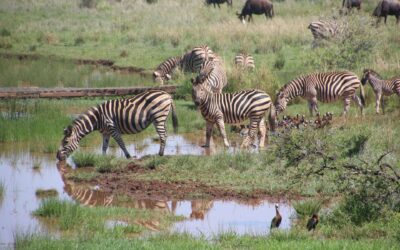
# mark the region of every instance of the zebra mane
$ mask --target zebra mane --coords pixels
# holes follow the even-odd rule
[[[375,71],[371,69],[364,69],[363,73],[366,74],[364,73],[369,72],[373,75],[377,77],[382,78],[380,74]]]

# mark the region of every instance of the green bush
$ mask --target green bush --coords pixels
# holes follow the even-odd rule
[[[72,155],[72,159],[78,168],[83,167],[87,167],[92,166],[92,167],[96,165],[96,160],[97,156],[95,154],[89,153],[77,152]]]

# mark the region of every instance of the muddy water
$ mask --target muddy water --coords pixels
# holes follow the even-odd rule
[[[222,232],[233,231],[239,234],[249,233],[258,234],[267,234],[269,230],[269,224],[275,213],[274,204],[266,201],[253,201],[247,204],[233,201],[181,201],[137,200],[121,201],[109,194],[102,192],[101,187],[89,187],[81,188],[65,181],[62,168],[58,170],[54,154],[42,154],[32,153],[28,145],[15,145],[0,144],[0,178],[5,188],[4,196],[0,203],[0,248],[13,243],[15,233],[37,232],[56,234],[49,226],[44,224],[31,215],[32,211],[38,208],[41,199],[35,196],[36,189],[55,189],[60,199],[75,200],[84,205],[122,206],[146,209],[152,209],[184,216],[187,219],[172,226],[171,231],[180,232],[186,232],[196,235],[203,235],[210,236]],[[165,155],[187,154],[200,155],[211,154],[224,148],[222,147],[213,147],[207,150],[199,146],[204,138],[197,136],[191,136],[173,135],[168,137],[165,151]],[[134,144],[127,141],[128,149],[132,154],[139,158],[145,155],[157,154],[159,149],[159,141],[150,138],[136,139]],[[282,228],[290,228],[289,216],[294,212],[288,204],[280,204],[280,210],[283,217]],[[82,151],[101,152],[101,144],[94,147],[83,147]],[[109,155],[123,156],[118,146],[110,149]],[[33,165],[40,166],[38,170],[33,169]],[[233,147],[230,151],[235,152],[237,148]],[[217,141],[216,144],[222,145],[222,141]],[[231,145],[237,145],[233,139]],[[154,229],[152,225],[145,225],[152,229]]]

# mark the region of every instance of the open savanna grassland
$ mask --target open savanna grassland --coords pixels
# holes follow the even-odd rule
[[[260,88],[273,96],[282,85],[300,74],[332,70],[351,70],[360,76],[363,68],[372,68],[387,78],[398,74],[400,38],[392,16],[387,25],[376,26],[371,14],[377,1],[365,0],[361,11],[348,16],[338,16],[341,0],[287,0],[274,2],[275,17],[267,22],[264,16],[254,16],[254,23],[242,25],[234,13],[243,6],[243,1],[234,1],[232,10],[223,5],[221,9],[205,6],[202,1],[160,0],[153,4],[140,0],[107,1],[103,0],[83,1],[42,0],[34,1],[1,0],[0,5],[0,53],[41,55],[41,59],[32,62],[0,57],[0,86],[87,87],[152,85],[150,78],[130,74],[109,76],[107,70],[73,64],[74,59],[110,59],[120,66],[132,66],[143,69],[147,76],[161,62],[168,57],[182,54],[196,45],[207,44],[224,59],[229,79],[227,92],[247,88]],[[385,115],[374,116],[373,93],[367,85],[367,111],[365,117],[356,116],[358,110],[352,106],[348,119],[339,118],[342,108],[341,103],[320,105],[321,113],[331,112],[335,113],[332,125],[320,130],[306,129],[271,135],[268,148],[258,153],[241,152],[233,155],[223,152],[208,157],[196,156],[150,156],[134,162],[141,171],[130,173],[124,164],[115,166],[107,158],[99,159],[102,167],[94,166],[93,173],[78,181],[94,183],[118,172],[125,173],[127,181],[146,182],[153,180],[166,183],[185,183],[205,184],[241,196],[301,196],[311,200],[324,200],[334,198],[335,202],[329,210],[321,212],[321,220],[316,232],[312,234],[305,233],[303,222],[297,224],[288,232],[277,232],[268,237],[239,236],[230,234],[207,239],[169,233],[137,237],[148,230],[136,223],[136,218],[144,217],[150,220],[154,214],[144,215],[143,211],[104,208],[94,209],[54,200],[46,203],[34,214],[43,217],[49,217],[62,233],[59,239],[33,235],[17,235],[16,242],[17,249],[67,249],[74,248],[97,249],[117,248],[172,249],[239,249],[243,248],[274,249],[399,249],[399,183],[394,181],[399,170],[400,142],[398,123],[400,102],[396,96],[389,98]],[[87,99],[83,100],[9,100],[0,102],[0,142],[30,144],[31,150],[54,154],[62,137],[62,129],[72,121],[74,117],[105,99]],[[172,81],[179,85],[176,101],[180,132],[194,133],[203,137],[205,122],[190,100],[191,96],[190,76],[176,73]],[[348,23],[348,32],[343,36],[312,49],[313,38],[307,27],[311,21],[334,17]],[[257,69],[252,72],[243,73],[233,68],[233,57],[240,49],[254,55]],[[126,228],[104,229],[104,218],[127,219],[133,224]],[[296,99],[285,114],[306,114],[308,110],[305,102]],[[95,133],[82,140],[81,146],[94,143],[100,144],[100,136]],[[159,230],[165,230],[176,218],[162,216]],[[144,133],[128,137],[135,139],[141,136],[156,135],[151,125]],[[187,198],[207,197],[205,193],[189,193]],[[94,2],[94,8],[79,7],[86,2]],[[83,176],[70,176],[76,179]]]

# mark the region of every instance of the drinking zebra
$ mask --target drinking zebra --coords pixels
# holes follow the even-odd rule
[[[209,92],[218,93],[222,93],[222,89],[227,85],[227,76],[224,67],[218,58],[214,59],[204,61],[201,67],[199,74],[196,78],[197,78],[199,83],[200,82],[205,83],[205,87]]]
[[[254,60],[252,56],[248,54],[244,53],[240,53],[235,56],[234,63],[236,67],[244,69],[254,69],[255,67]]]
[[[362,85],[365,85],[368,81],[373,89],[376,99],[376,112],[378,115],[380,108],[380,104],[382,101],[382,108],[384,114],[384,100],[382,95],[390,96],[391,95],[395,93],[399,96],[400,96],[400,76],[392,78],[388,80],[382,80],[378,73],[370,69],[365,69],[363,73],[363,76],[361,80]]]
[[[361,113],[363,113],[363,108],[365,104],[364,91],[359,79],[353,72],[329,72],[327,73],[315,73],[298,77],[283,86],[278,93],[275,105],[277,112],[281,112],[285,110],[288,102],[296,96],[300,96],[308,100],[310,114],[313,116],[313,111],[319,112],[318,111],[317,101],[328,102],[332,102],[342,98],[344,102],[344,108],[343,115],[346,115],[349,109],[351,99],[357,103],[361,109]],[[360,90],[361,100],[355,93],[360,86]]]
[[[153,78],[154,82],[158,82],[163,86],[165,79],[166,81],[170,80],[172,72],[177,66],[184,72],[192,72],[196,73],[200,71],[201,66],[204,61],[209,59],[213,59],[217,57],[215,53],[206,45],[202,45],[194,48],[182,56],[172,57],[161,63],[153,73]]]
[[[91,108],[75,120],[73,124],[64,129],[64,137],[62,140],[61,145],[57,153],[57,160],[65,160],[74,150],[78,148],[79,142],[82,138],[91,132],[97,130],[103,135],[103,143],[102,150],[104,155],[107,152],[110,135],[115,139],[127,158],[131,158],[120,135],[122,134],[135,134],[140,132],[153,123],[160,138],[160,144],[159,155],[163,155],[166,141],[166,121],[171,108],[174,131],[177,130],[178,124],[173,101],[170,95],[164,91],[154,90],[150,90],[130,98],[124,99],[110,100]]]
[[[275,113],[270,96],[261,90],[245,90],[233,93],[216,93],[210,92],[203,82],[199,78],[193,79],[192,77],[192,97],[195,104],[200,110],[203,117],[206,121],[206,142],[204,147],[209,147],[213,128],[215,124],[217,125],[223,138],[225,147],[230,147],[225,130],[225,123],[230,124],[239,124],[248,119],[250,119],[250,127],[249,132],[242,143],[242,147],[248,147],[251,142],[255,141],[256,132],[259,130],[259,147],[263,147],[264,145],[266,134],[266,127],[264,117],[267,112],[269,112],[269,121],[271,130],[275,130]]]

